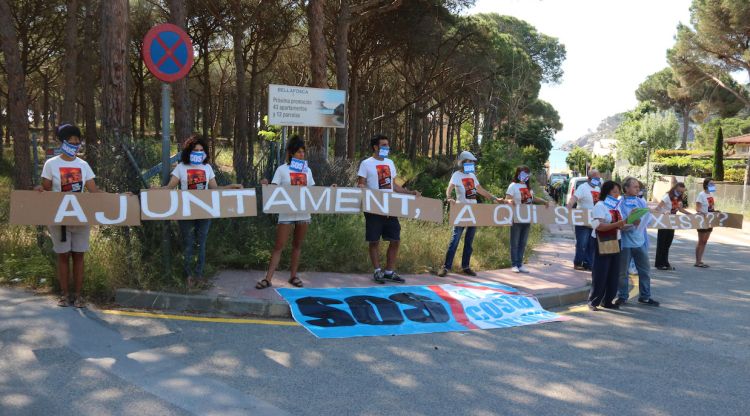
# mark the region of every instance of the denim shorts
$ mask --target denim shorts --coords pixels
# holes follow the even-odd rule
[[[311,224],[311,220],[298,220],[296,221],[278,221],[278,224],[292,225],[303,224]]]

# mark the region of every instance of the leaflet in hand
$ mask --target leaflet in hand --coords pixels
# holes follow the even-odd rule
[[[650,212],[648,208],[634,208],[630,213],[626,221],[627,224],[632,224],[639,220]]]

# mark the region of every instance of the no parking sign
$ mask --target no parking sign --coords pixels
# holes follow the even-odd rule
[[[184,77],[191,69],[194,61],[192,43],[187,33],[177,26],[169,23],[165,23],[152,27],[144,38],[142,50],[145,64],[150,72],[159,79],[165,82],[174,82]]]

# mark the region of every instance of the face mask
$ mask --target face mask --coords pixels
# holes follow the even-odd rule
[[[592,186],[600,186],[601,182],[600,178],[592,178],[590,182]]]
[[[707,188],[710,193],[712,193],[716,192],[716,188],[715,185],[709,185],[708,188]]]
[[[677,191],[675,191],[674,194],[675,197],[679,197],[681,196],[681,192]]]
[[[289,169],[294,172],[302,172],[306,171],[306,162],[307,161],[294,158],[292,158],[289,165]]]
[[[192,151],[190,155],[190,163],[194,165],[197,165],[202,164],[205,159],[206,154],[202,151]]]
[[[379,154],[378,152],[379,157],[384,158],[388,156],[390,151],[390,149],[388,146],[382,147],[382,145],[379,149]]]
[[[468,174],[470,173],[474,173],[475,171],[475,164],[473,163],[464,163],[463,166],[463,171]]]
[[[610,209],[615,209],[619,203],[618,199],[610,195],[608,195],[605,200],[604,202],[605,206],[609,208]]]
[[[63,141],[62,145],[61,146],[61,151],[67,156],[75,158],[77,153],[81,146],[80,144],[76,145],[71,144],[67,141]]]
[[[518,180],[523,183],[525,183],[529,180],[530,176],[527,172],[523,171],[521,172],[520,172],[518,176]]]

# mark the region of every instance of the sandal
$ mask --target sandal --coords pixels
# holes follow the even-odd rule
[[[264,278],[255,285],[255,288],[259,290],[261,290],[272,286],[272,282]]]
[[[704,268],[708,268],[711,266],[705,265],[707,264],[701,262],[701,263],[694,264],[694,267]]]
[[[57,306],[62,307],[67,307],[70,305],[70,301],[69,300],[68,295],[62,295],[58,298],[57,305]]]
[[[292,277],[288,280],[288,283],[295,287],[300,288],[304,287],[303,282],[296,276]]]
[[[76,308],[86,308],[86,303],[84,300],[82,296],[76,296],[73,306]]]

